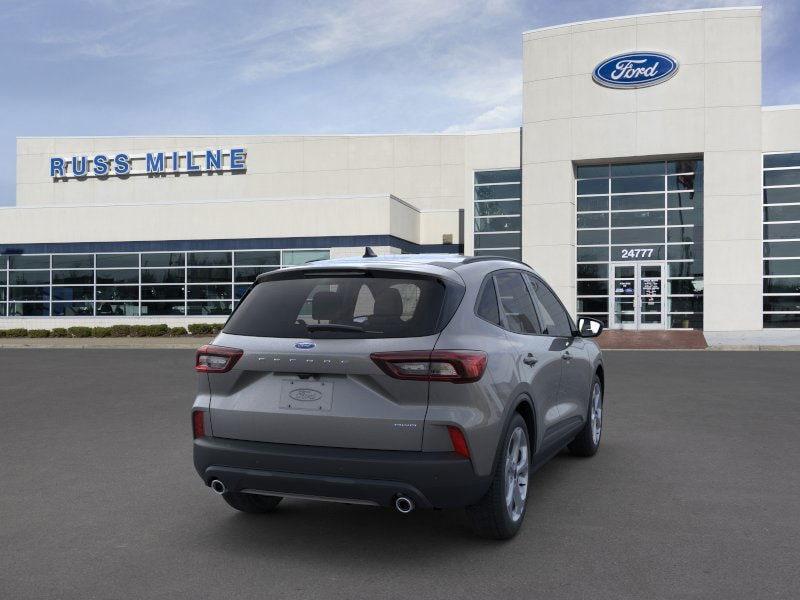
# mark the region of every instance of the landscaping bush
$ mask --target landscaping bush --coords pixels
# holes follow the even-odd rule
[[[168,325],[164,324],[159,324],[155,325],[150,325],[146,326],[146,337],[159,337],[167,335],[169,333],[169,329]]]
[[[211,333],[216,335],[217,334],[221,332],[224,326],[223,322],[218,324],[213,324]]]
[[[28,336],[28,330],[24,328],[13,328],[5,330],[5,337],[13,338],[26,337]]]
[[[87,338],[92,336],[92,328],[84,326],[76,326],[68,328],[68,332],[71,337],[78,338]]]
[[[193,335],[206,335],[212,333],[212,325],[204,323],[195,323],[188,326],[189,333]]]
[[[55,337],[62,338],[69,337],[69,333],[67,329],[65,328],[53,328],[50,333],[50,337]]]
[[[147,337],[147,326],[143,325],[131,325],[130,328],[130,337]]]
[[[95,338],[104,338],[112,336],[110,327],[97,327],[93,327],[91,335]]]
[[[127,337],[131,335],[131,325],[113,325],[109,328],[111,337]]]
[[[34,329],[28,331],[28,337],[33,338],[45,338],[50,337],[50,331],[45,329]]]
[[[168,334],[171,337],[175,337],[184,336],[188,334],[186,328],[182,327],[170,327]]]
[[[0,330],[0,338],[6,337],[6,331],[4,330]]]

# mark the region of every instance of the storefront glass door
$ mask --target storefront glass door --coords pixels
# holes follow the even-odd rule
[[[664,262],[626,262],[624,263],[612,263],[610,276],[612,309],[610,327],[620,329],[666,329],[665,309],[663,295],[666,266]]]

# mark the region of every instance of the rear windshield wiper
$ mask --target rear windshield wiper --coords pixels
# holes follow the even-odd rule
[[[370,332],[359,326],[339,324],[306,324],[307,332],[324,331],[343,331],[348,332],[371,333],[378,333],[376,332]]]

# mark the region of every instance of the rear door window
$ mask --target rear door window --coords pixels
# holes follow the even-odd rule
[[[224,332],[239,335],[285,338],[314,337],[357,338],[396,337],[417,337],[436,334],[445,294],[445,286],[440,282],[430,277],[407,275],[398,276],[371,273],[348,275],[326,275],[270,280],[257,284],[244,299],[224,328]]]
[[[534,299],[536,303],[536,307],[541,319],[542,333],[548,335],[558,337],[571,337],[573,329],[570,319],[560,302],[552,291],[542,282],[532,275],[526,275],[528,278],[534,292]]]
[[[499,299],[501,317],[507,329],[515,333],[526,334],[536,334],[540,332],[538,321],[530,295],[521,274],[515,271],[499,272],[495,277]]]

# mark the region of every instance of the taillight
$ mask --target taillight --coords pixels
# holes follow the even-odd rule
[[[374,353],[369,356],[387,375],[398,379],[432,381],[448,381],[454,383],[468,383],[478,381],[483,375],[487,362],[487,356],[484,352],[467,350],[438,350],[430,352],[417,351]]]
[[[192,416],[193,436],[195,439],[201,437],[205,437],[204,424],[205,411],[196,410],[192,412]]]
[[[197,350],[196,357],[196,364],[195,368],[197,372],[219,373],[229,372],[243,354],[244,350],[211,345],[205,345]]]
[[[448,431],[454,451],[460,455],[466,458],[470,457],[469,449],[463,432],[457,426],[447,426]]]

